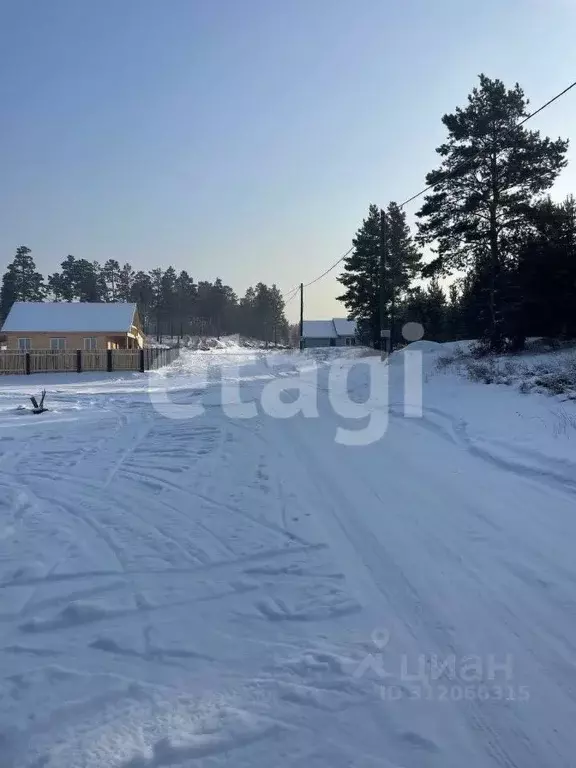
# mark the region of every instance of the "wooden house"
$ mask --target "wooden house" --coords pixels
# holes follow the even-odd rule
[[[14,302],[2,328],[2,334],[6,337],[7,349],[15,351],[46,350],[60,351],[80,349],[86,351],[113,349],[139,349],[144,347],[144,335],[136,304],[116,302],[112,303],[64,302]]]

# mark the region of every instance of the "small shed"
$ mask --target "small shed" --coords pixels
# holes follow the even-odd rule
[[[2,334],[7,338],[7,349],[16,351],[45,350],[59,351],[80,349],[87,351],[109,349],[141,349],[144,345],[144,336],[136,304],[119,302],[14,302],[2,328]]]

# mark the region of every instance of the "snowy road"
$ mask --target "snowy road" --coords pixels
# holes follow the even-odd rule
[[[204,357],[181,361],[169,377],[151,376],[152,390],[168,381],[181,408],[203,401],[204,413],[193,418],[168,418],[151,404],[145,379],[76,379],[52,385],[54,408],[43,421],[12,412],[26,386],[0,382],[0,766],[8,768],[152,768],[158,766],[260,768],[497,768],[574,767],[576,707],[576,519],[572,465],[537,455],[528,445],[481,440],[464,419],[425,399],[424,419],[403,418],[401,370],[392,366],[391,411],[387,435],[364,448],[339,445],[334,440],[337,426],[353,426],[335,412],[322,371],[315,395],[320,418],[277,419],[260,412],[255,419],[234,418],[221,405],[218,385],[199,386]],[[243,401],[258,404],[270,379],[287,371],[268,368],[264,359],[230,358],[225,363],[247,363],[239,382]]]

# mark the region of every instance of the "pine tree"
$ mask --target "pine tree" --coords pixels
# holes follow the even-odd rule
[[[531,131],[519,124],[528,114],[527,101],[519,85],[508,91],[502,82],[481,75],[479,87],[474,88],[465,107],[443,117],[443,122],[448,131],[448,140],[436,150],[442,158],[441,166],[427,175],[426,183],[434,188],[417,215],[421,218],[419,232],[421,243],[435,243],[437,255],[426,270],[428,275],[481,265],[489,280],[487,296],[488,321],[485,328],[492,350],[502,350],[505,338],[502,309],[502,275],[513,253],[514,241],[530,207],[554,182],[559,172],[566,164],[567,141],[542,138],[538,131]]]
[[[162,280],[163,276],[163,272],[162,268],[155,268],[149,272],[150,283],[153,299],[153,312],[156,338],[159,342],[162,336],[163,302],[163,284]]]
[[[449,286],[448,297],[448,303],[446,311],[446,317],[445,328],[447,340],[456,340],[465,338],[465,334],[462,315],[461,298],[458,284],[455,282]]]
[[[76,259],[73,255],[69,255],[61,264],[61,271],[49,276],[48,282],[49,288],[55,300],[68,301],[98,302],[105,300],[107,288],[104,282],[101,268],[97,262],[90,262],[85,259]]]
[[[396,308],[406,294],[414,278],[420,270],[421,254],[415,245],[408,226],[405,213],[396,203],[390,202],[386,213],[388,254],[384,278],[388,284],[389,305],[387,314],[389,315],[391,335],[394,340],[397,336],[395,318]]]
[[[427,338],[438,341],[446,341],[446,324],[447,306],[446,297],[437,277],[431,279],[431,281],[426,292],[426,322],[424,327]]]
[[[99,262],[95,261],[91,265],[95,279],[93,285],[90,281],[89,295],[91,295],[95,298],[85,299],[88,301],[103,302],[110,301],[109,293],[105,278],[104,271]]]
[[[2,285],[0,293],[0,318],[3,322],[15,301],[42,301],[46,295],[46,291],[42,274],[38,272],[30,249],[25,246],[19,246],[16,251],[14,259],[8,266],[7,270],[2,279]]]
[[[287,343],[288,339],[288,322],[285,316],[285,303],[281,292],[274,283],[269,290],[270,314],[270,319],[272,330],[272,340],[275,344],[280,343]]]
[[[197,287],[197,294],[195,318],[195,328],[197,332],[201,334],[206,333],[214,333],[214,328],[212,323],[213,313],[212,303],[213,295],[212,291],[213,287],[209,281],[199,281]]]
[[[544,335],[554,337],[573,337],[576,333],[576,314],[574,310],[576,303],[576,200],[570,196],[558,205],[549,198],[534,208],[531,214],[531,230],[527,233],[520,251],[517,273],[513,282],[519,286],[518,299],[513,308],[517,338],[516,346],[520,346],[527,335]]]
[[[151,278],[149,274],[143,271],[139,271],[134,274],[132,282],[129,300],[137,304],[139,312],[145,331],[149,332],[155,304],[155,293]]]
[[[226,288],[223,284],[221,279],[218,277],[212,286],[210,294],[210,319],[215,333],[218,337],[225,332],[225,321],[227,302],[227,295]]]
[[[176,319],[179,337],[181,338],[185,333],[190,333],[190,321],[194,317],[197,292],[197,288],[192,277],[184,270],[179,273],[176,282],[175,288],[176,294]]]
[[[337,298],[344,303],[350,317],[357,320],[359,335],[375,347],[380,343],[380,294],[381,225],[380,210],[376,205],[370,204],[368,213],[352,242],[354,250],[344,261],[344,272],[337,278],[347,291]]]
[[[75,257],[69,254],[66,259],[61,264],[61,271],[50,275],[48,279],[48,285],[53,297],[56,301],[63,301],[70,302],[77,298],[76,291],[75,266]]]
[[[421,324],[424,330],[425,338],[436,341],[445,341],[447,337],[447,304],[445,294],[437,278],[433,278],[426,288],[418,286],[410,290],[400,306],[400,313],[403,323],[413,322]]]
[[[108,259],[105,263],[102,269],[102,276],[106,290],[105,301],[114,302],[119,301],[120,279],[120,266],[118,261],[114,259]]]
[[[171,337],[175,336],[177,317],[177,299],[176,290],[177,274],[173,266],[169,266],[163,273],[161,279],[160,306],[160,315],[162,319],[165,332]]]
[[[221,289],[223,296],[223,308],[221,318],[221,333],[229,334],[237,330],[238,302],[238,298],[233,289],[227,285],[222,285]]]
[[[344,261],[344,272],[338,279],[347,289],[338,299],[344,303],[350,317],[358,321],[359,335],[376,347],[380,342],[380,303],[384,300],[384,314],[391,330],[395,324],[395,309],[408,289],[418,270],[421,256],[412,239],[405,213],[392,201],[384,215],[376,205],[370,205],[368,215],[353,240],[354,251]],[[385,268],[380,269],[384,243],[386,253]],[[383,224],[387,228],[384,235]]]
[[[249,338],[256,338],[256,328],[254,308],[255,306],[256,294],[253,287],[249,287],[244,296],[240,301],[239,306],[239,332],[243,335]]]
[[[135,273],[132,267],[129,263],[125,263],[120,270],[118,275],[117,292],[117,300],[119,301],[130,302]]]
[[[17,299],[17,290],[16,277],[13,271],[8,268],[2,279],[2,283],[0,289],[0,327],[6,318],[12,306]]]

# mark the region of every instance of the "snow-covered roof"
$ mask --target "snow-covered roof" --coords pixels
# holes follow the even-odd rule
[[[134,303],[42,302],[14,302],[2,328],[3,332],[87,332],[97,333],[128,332],[132,324],[136,307]]]
[[[303,322],[303,338],[336,338],[336,332],[332,320],[308,320]]]
[[[356,330],[356,321],[343,318],[334,318],[332,322],[333,322],[336,332],[337,336],[355,336]]]
[[[334,318],[330,320],[314,320],[304,321],[303,326],[303,338],[335,338],[343,336],[354,336],[356,331],[356,322],[341,318]]]

